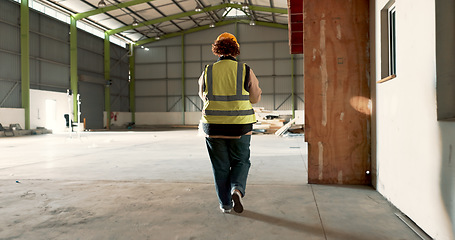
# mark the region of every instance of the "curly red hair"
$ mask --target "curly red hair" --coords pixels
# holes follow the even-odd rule
[[[240,53],[239,45],[233,39],[227,38],[223,38],[219,40],[216,40],[212,46],[212,51],[215,55],[219,56],[223,55],[224,56],[232,56],[234,57],[239,55]]]

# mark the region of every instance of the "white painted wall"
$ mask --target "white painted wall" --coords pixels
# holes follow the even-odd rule
[[[24,130],[25,128],[25,112],[23,108],[0,108],[0,123],[1,123],[3,127],[9,127],[10,124],[14,124],[18,123]]]
[[[30,89],[30,129],[35,129],[38,127],[46,127],[46,100],[56,100],[55,124],[53,128],[52,127],[53,132],[63,132],[67,131],[65,117],[64,119],[64,114],[69,114],[70,110],[72,112],[72,99],[70,104],[68,104],[68,97],[66,93]],[[71,113],[70,116],[73,114]]]
[[[376,152],[377,190],[393,204],[406,214],[434,239],[454,239],[454,232],[455,208],[454,210],[455,179],[452,150],[455,145],[455,122],[438,122],[436,112],[436,86],[435,35],[435,2],[426,0],[396,0],[397,32],[397,78],[381,84],[374,83],[381,79],[380,11],[388,0],[372,0],[370,5],[375,8],[372,19],[375,23],[372,46],[376,46],[371,63],[375,69],[372,76],[372,83],[377,85],[371,89],[377,89],[371,96],[376,96],[375,111],[377,128],[373,136],[377,143],[376,148],[372,152]]]
[[[52,127],[53,132],[62,132],[67,131],[65,124],[64,114],[68,113],[68,99],[66,93],[38,90],[30,89],[30,129],[35,129],[38,127],[46,127],[46,99],[55,100],[56,104],[55,119],[55,124],[53,128]],[[0,108],[0,123],[4,126],[9,126],[10,124],[19,123],[22,128],[25,129],[25,113],[24,109],[20,108]]]

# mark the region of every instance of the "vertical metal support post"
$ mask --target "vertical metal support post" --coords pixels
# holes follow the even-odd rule
[[[70,26],[70,85],[73,95],[73,116],[74,122],[79,122],[78,115],[76,110],[78,106],[77,106],[78,84],[78,71],[77,44],[77,29],[76,24],[77,20],[72,16],[70,16],[70,21],[71,19]]]
[[[21,14],[20,18],[21,26],[21,88],[22,94],[21,98],[22,102],[22,108],[24,108],[25,116],[25,129],[30,129],[30,64],[29,57],[30,53],[29,44],[29,4],[28,0],[21,0]]]
[[[129,59],[129,66],[130,78],[129,89],[130,105],[130,109],[132,116],[132,122],[136,123],[135,122],[135,57],[134,44],[132,43],[130,43],[130,51],[131,51]]]
[[[185,87],[185,70],[184,51],[184,40],[185,34],[182,34],[181,49],[181,55],[182,75],[182,124],[185,125]]]
[[[294,62],[294,56],[295,55],[291,54],[291,68],[292,66],[291,75],[291,84],[292,88],[291,92],[292,96],[291,98],[292,118],[295,118],[295,84],[294,73],[295,69]]]
[[[110,84],[112,83],[110,80],[110,43],[109,39],[110,35],[106,32],[103,34],[105,35],[104,42],[104,68],[105,88],[105,101],[106,121],[106,129],[110,129],[110,119],[111,121],[110,115],[111,111],[110,94]]]

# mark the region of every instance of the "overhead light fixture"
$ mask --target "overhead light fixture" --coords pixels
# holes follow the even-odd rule
[[[243,4],[242,2],[242,8],[241,6],[242,10],[248,10],[249,8],[249,6],[246,2],[246,0]]]
[[[201,12],[202,10],[202,9],[199,5],[198,3],[195,9],[196,12]]]
[[[138,26],[139,24],[137,20],[137,19],[134,18],[134,20],[132,24],[132,26]]]
[[[156,36],[155,39],[156,40],[160,40],[161,39],[160,36]]]
[[[141,48],[144,49],[144,47],[145,46],[141,45]]]
[[[215,27],[215,23],[212,22],[209,26],[210,28],[214,28]]]
[[[98,7],[106,7],[106,2],[105,4],[104,0],[100,0],[99,4],[98,2]]]
[[[149,51],[151,49],[147,48],[144,48],[145,51]]]
[[[251,26],[255,26],[256,25],[254,20],[251,20],[249,24]]]

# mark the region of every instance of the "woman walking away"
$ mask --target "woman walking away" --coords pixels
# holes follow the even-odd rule
[[[227,33],[222,33],[212,45],[212,52],[220,58],[214,63],[206,66],[199,80],[199,95],[204,103],[202,114],[202,126],[206,136],[206,143],[213,170],[216,191],[218,196],[221,211],[228,214],[232,208],[238,213],[243,212],[243,206],[242,199],[245,195],[246,183],[250,165],[250,144],[253,125],[256,121],[255,115],[252,105],[260,101],[262,91],[259,86],[258,80],[250,67],[243,63],[238,62],[236,58],[240,53],[240,47],[234,35]]]

